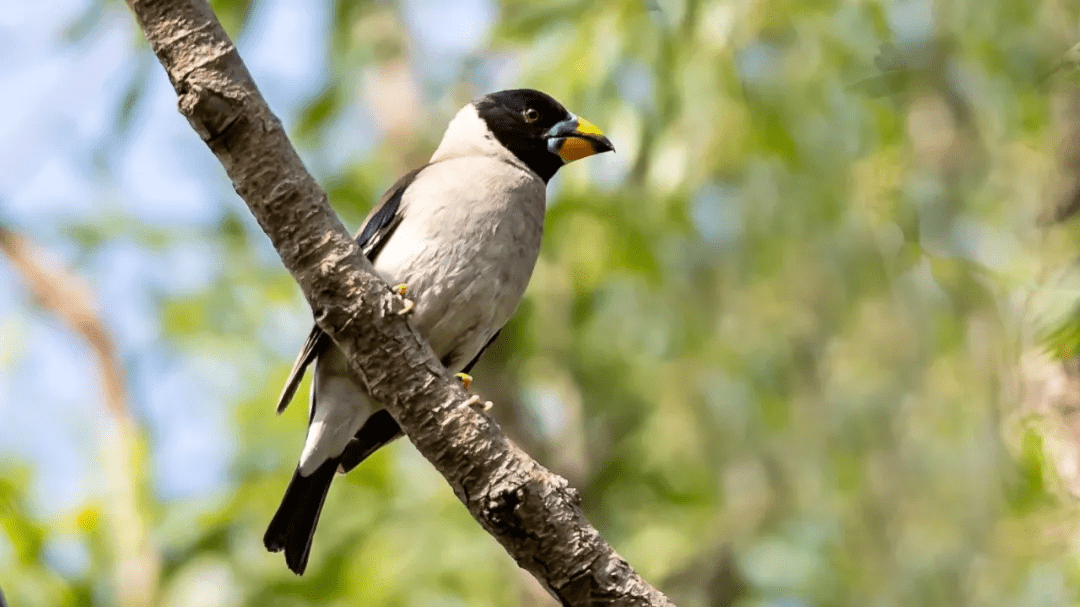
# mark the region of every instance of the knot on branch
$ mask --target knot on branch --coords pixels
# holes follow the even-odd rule
[[[482,506],[482,514],[485,520],[494,528],[510,532],[517,537],[524,535],[521,530],[521,518],[518,514],[518,509],[524,500],[524,487],[502,486],[491,492],[489,500]]]
[[[561,587],[552,589],[563,606],[574,606],[600,604],[596,599],[594,591],[597,587],[596,581],[591,571],[583,570]]]
[[[215,142],[227,137],[229,132],[245,114],[243,99],[239,95],[233,96],[223,94],[213,89],[196,84],[188,83],[178,98],[178,109],[188,120],[190,125],[206,143],[213,146]]]

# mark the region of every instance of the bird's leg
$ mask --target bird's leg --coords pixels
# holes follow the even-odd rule
[[[405,315],[411,312],[415,308],[415,304],[412,300],[407,298],[406,295],[408,288],[404,282],[391,287],[391,290],[403,298],[404,307],[396,314],[401,315]]]

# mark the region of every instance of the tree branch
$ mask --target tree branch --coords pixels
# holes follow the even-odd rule
[[[492,419],[462,404],[467,396],[397,310],[402,305],[372,268],[329,206],[326,195],[305,170],[276,117],[269,110],[227,35],[204,0],[127,0],[179,96],[179,109],[218,159],[304,293],[320,326],[332,337],[375,398],[389,409],[420,453],[437,468],[473,516],[521,566],[543,583],[565,605],[672,605],[665,596],[642,580],[584,518],[578,493],[562,479],[541,467],[508,439]]]

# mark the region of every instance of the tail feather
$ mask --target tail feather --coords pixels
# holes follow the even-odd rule
[[[309,476],[302,476],[298,467],[284,494],[281,504],[269,525],[264,538],[264,544],[267,550],[273,552],[285,551],[286,562],[290,570],[299,575],[303,574],[307,564],[313,537],[324,501],[339,464],[336,457],[326,461]]]

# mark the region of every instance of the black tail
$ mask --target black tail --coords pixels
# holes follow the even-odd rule
[[[324,501],[339,464],[336,457],[326,461],[309,476],[302,476],[298,467],[264,536],[264,545],[270,552],[277,552],[284,549],[287,566],[296,574],[302,575],[306,567],[313,537]]]

